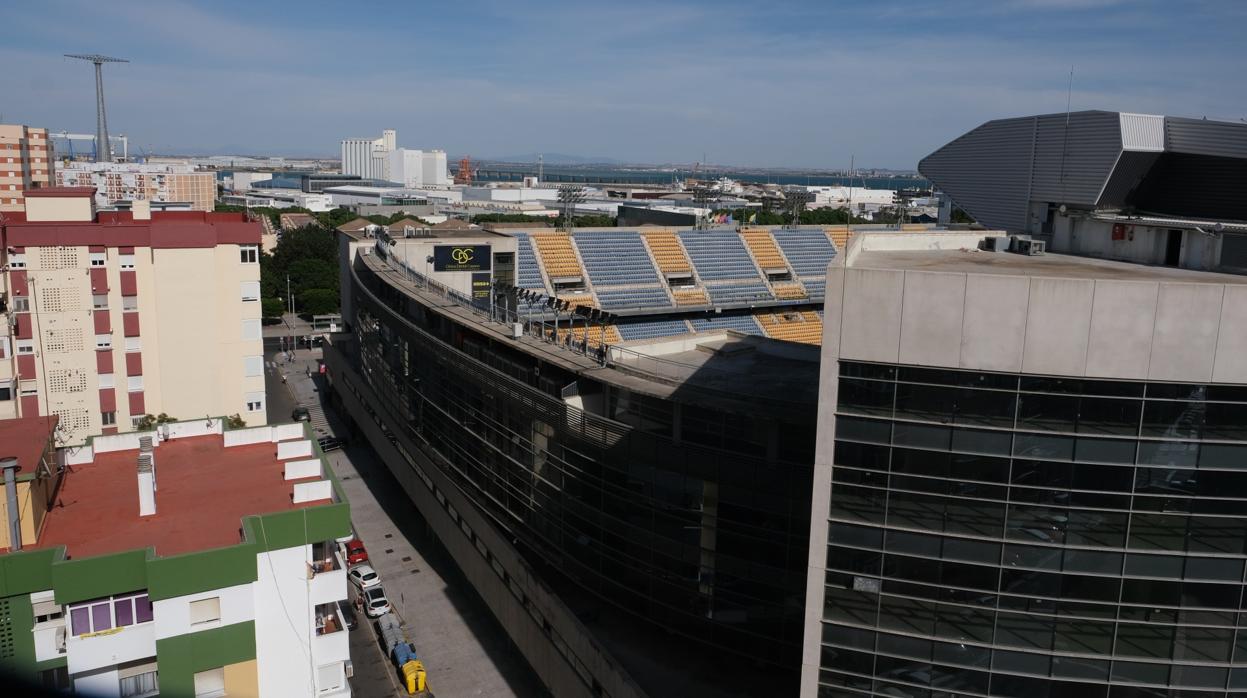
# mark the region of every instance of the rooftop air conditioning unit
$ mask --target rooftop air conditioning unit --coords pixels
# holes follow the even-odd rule
[[[981,249],[991,252],[1003,252],[1008,249],[1011,239],[1006,236],[993,236],[984,238],[981,245]]]
[[[1034,256],[1046,254],[1046,241],[1027,239],[1017,239],[1016,242],[1015,252],[1022,255]]]

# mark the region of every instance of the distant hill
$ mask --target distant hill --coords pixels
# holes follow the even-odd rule
[[[582,156],[559,153],[542,153],[544,164],[551,165],[618,164],[623,164],[622,160],[601,156]],[[497,162],[535,164],[538,158],[537,152],[528,154],[501,156],[495,157],[481,158],[486,161]]]

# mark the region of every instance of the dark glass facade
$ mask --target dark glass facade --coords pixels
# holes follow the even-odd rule
[[[627,613],[664,637],[683,636],[681,644],[728,667],[748,660],[766,666],[767,680],[795,691],[800,663],[814,438],[814,406],[765,419],[707,407],[702,400],[657,397],[588,378],[432,310],[361,262],[354,270],[358,311],[354,324],[358,340],[360,373],[380,400],[374,407],[390,430],[407,434],[555,585],[569,585]],[[572,384],[598,414],[574,407],[560,395]],[[644,642],[643,633],[627,640]]]
[[[1247,556],[1247,387],[1086,380],[841,362],[830,511],[819,695],[1058,697],[1221,696],[1247,690],[1247,599],[1244,595],[1244,561]]]

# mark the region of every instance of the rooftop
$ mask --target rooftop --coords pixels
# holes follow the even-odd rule
[[[94,197],[97,188],[90,186],[51,186],[31,189],[24,192],[27,198],[34,197],[67,198]]]
[[[885,269],[1046,277],[1224,284],[1247,284],[1247,276],[1113,261],[1094,258],[1049,253],[1035,256],[1030,256],[1006,252],[991,252],[974,249],[945,249],[941,250],[868,250],[860,252],[849,265],[855,268]]]
[[[271,442],[225,447],[221,434],[169,439],[155,448],[156,494],[157,514],[140,518],[137,478],[137,448],[96,454],[93,462],[72,466],[66,471],[55,505],[51,507],[35,548],[66,546],[67,557],[78,558],[152,547],[158,555],[165,556],[239,544],[242,517],[277,512],[324,504],[329,500],[293,503],[294,484],[312,479],[284,480],[285,465],[276,458],[277,444]]]
[[[48,446],[57,424],[57,416],[44,416],[15,419],[0,420],[0,459],[14,457],[18,460],[18,477],[34,474],[39,464],[39,460]]]

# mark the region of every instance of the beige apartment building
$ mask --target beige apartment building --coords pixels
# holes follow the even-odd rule
[[[33,188],[50,186],[52,179],[52,165],[49,154],[47,129],[33,128],[21,125],[0,125],[0,213],[24,210],[24,193]]]
[[[249,425],[266,424],[259,291],[260,226],[239,214],[192,212],[151,212],[146,202],[137,202],[132,211],[96,211],[93,188],[48,187],[28,193],[25,220],[0,224],[4,246],[10,337],[0,338],[4,361],[0,361],[0,399],[0,417],[58,416],[58,444],[79,444],[89,435],[132,431],[144,415],[165,413],[182,421],[239,414]]]
[[[189,203],[192,211],[214,211],[216,196],[216,174],[211,172],[197,172],[189,165],[164,164],[70,162],[55,172],[56,186],[87,186],[96,188],[96,203],[102,207],[122,201],[177,202]]]

